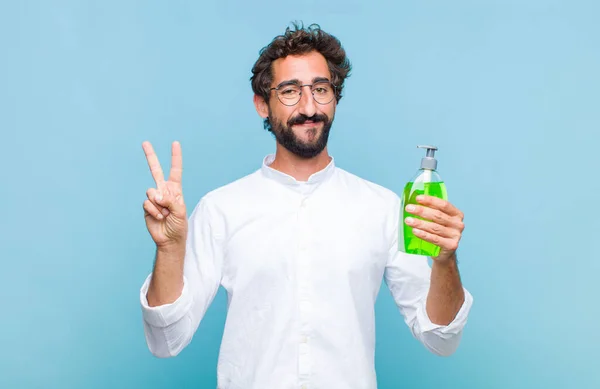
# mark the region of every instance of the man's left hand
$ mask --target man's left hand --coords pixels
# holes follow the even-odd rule
[[[413,232],[415,236],[440,247],[440,251],[439,256],[432,258],[437,261],[444,262],[454,257],[460,241],[464,227],[464,214],[449,202],[432,196],[424,195],[419,195],[416,199],[420,205],[416,205],[410,204],[406,206],[406,211],[412,214],[417,215],[426,220],[409,217],[405,219],[406,224],[413,227]]]

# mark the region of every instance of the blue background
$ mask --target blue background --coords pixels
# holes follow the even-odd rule
[[[438,146],[439,171],[447,183],[450,200],[466,213],[466,228],[459,251],[462,279],[476,299],[459,351],[448,359],[434,356],[412,339],[385,286],[377,303],[377,368],[380,388],[599,388],[598,351],[600,340],[596,326],[600,319],[598,233],[600,94],[600,7],[598,1],[441,1],[367,2],[352,0],[288,2],[284,1],[2,1],[0,8],[0,160],[2,168],[0,240],[0,296],[0,388],[215,388],[216,362],[225,316],[226,295],[221,290],[190,346],[175,359],[154,359],[145,346],[138,297],[139,288],[152,266],[154,248],[143,221],[142,205],[146,189],[153,185],[141,147],[142,140],[152,141],[166,171],[170,164],[170,142],[182,141],[184,162],[184,189],[190,210],[204,193],[258,169],[264,154],[274,151],[274,141],[253,108],[249,76],[259,50],[294,20],[318,24],[341,39],[354,66],[334,124],[329,148],[339,166],[398,192],[416,171],[422,154],[415,145],[429,142]]]

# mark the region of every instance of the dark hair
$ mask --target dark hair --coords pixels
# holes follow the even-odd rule
[[[270,89],[273,78],[272,62],[280,58],[284,58],[290,55],[299,55],[317,51],[325,57],[331,74],[331,81],[336,88],[336,101],[341,100],[344,80],[348,77],[351,70],[351,65],[339,40],[335,37],[321,30],[319,25],[312,24],[306,28],[293,22],[294,29],[286,28],[285,33],[274,38],[269,45],[260,50],[258,59],[252,69],[251,85],[254,93],[264,98],[269,103]]]

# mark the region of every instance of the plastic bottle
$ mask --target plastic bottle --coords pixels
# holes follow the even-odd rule
[[[398,250],[411,254],[421,255],[434,257],[438,255],[440,251],[440,247],[415,236],[412,231],[413,227],[406,224],[404,219],[411,217],[424,220],[420,216],[407,212],[405,207],[409,204],[414,204],[421,205],[416,201],[416,197],[421,194],[437,197],[446,200],[448,199],[446,187],[441,177],[437,171],[437,161],[434,157],[437,146],[419,145],[418,148],[426,149],[426,156],[422,158],[420,168],[414,178],[405,185],[402,197],[402,204],[400,212],[401,217],[400,221]]]

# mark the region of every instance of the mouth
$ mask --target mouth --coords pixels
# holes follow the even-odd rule
[[[316,127],[322,123],[321,121],[314,121],[308,120],[303,123],[299,124],[295,124],[293,125],[294,127],[303,128],[312,128]]]

